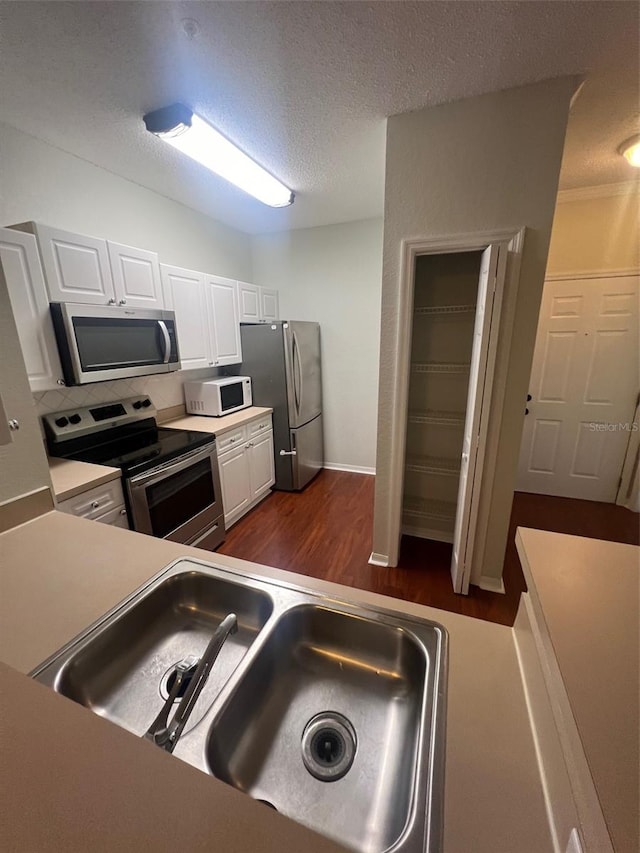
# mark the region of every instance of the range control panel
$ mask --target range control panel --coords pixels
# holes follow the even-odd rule
[[[46,415],[42,419],[47,433],[56,441],[63,441],[69,438],[75,438],[90,434],[97,431],[156,416],[156,410],[149,396],[144,395],[114,402],[94,404],[90,406],[76,408]]]

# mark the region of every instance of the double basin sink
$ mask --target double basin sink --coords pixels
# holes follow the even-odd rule
[[[230,572],[211,564],[189,559],[175,562],[34,672],[36,680],[142,737],[169,696],[177,662],[202,654],[215,630],[229,612],[237,614],[238,630],[225,641],[173,754],[308,827],[362,853],[432,853],[441,849],[444,782],[446,667],[446,631],[436,623],[400,616],[394,612],[329,598],[292,585]]]

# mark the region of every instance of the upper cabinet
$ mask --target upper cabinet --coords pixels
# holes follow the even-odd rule
[[[50,302],[74,302],[86,304],[130,306],[136,308],[164,308],[157,253],[110,242],[104,239],[68,232],[38,223],[24,223],[14,228],[36,235]]]
[[[258,286],[246,282],[238,281],[238,292],[239,312],[240,322],[261,322],[261,317],[260,291]]]
[[[0,268],[8,289],[9,296],[15,319],[20,343],[32,391],[45,391],[64,384],[49,308],[49,302],[35,237],[30,234],[0,227]]]
[[[275,321],[279,319],[279,308],[278,291],[271,289],[260,287],[261,320],[266,323]]]
[[[139,308],[162,309],[164,305],[158,257],[156,253],[111,242],[107,243],[115,295],[117,304]]]
[[[175,312],[179,351],[182,369],[193,369],[205,367],[221,366],[240,363],[242,359],[240,340],[236,281],[165,265],[160,266],[166,305]]]
[[[165,303],[175,314],[179,353],[182,369],[194,369],[212,366],[209,326],[203,274],[177,267],[160,265]]]
[[[279,319],[278,291],[244,282],[238,282],[238,295],[240,322],[252,323],[265,322],[271,322]]]
[[[205,287],[208,309],[212,359],[216,366],[221,366],[240,363],[242,359],[238,306],[237,285],[235,281],[220,277],[208,275],[205,279]]]

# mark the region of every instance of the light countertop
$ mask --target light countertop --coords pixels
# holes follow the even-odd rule
[[[616,850],[637,851],[640,805],[639,775],[640,761],[640,616],[640,547],[529,529],[518,529],[516,541],[529,593],[552,648],[607,825]]]
[[[187,429],[218,434],[257,419],[272,412],[273,408],[252,406],[232,414],[220,417],[210,417],[188,414],[182,417],[162,423],[163,427]]]
[[[121,474],[120,469],[103,465],[99,465],[66,459],[50,458],[49,463],[50,474],[54,493],[57,500],[62,501],[76,496],[89,489],[120,478]]]
[[[502,626],[211,553],[53,511],[0,535],[0,657],[17,671],[3,675],[8,712],[3,719],[7,745],[3,747],[3,767],[12,780],[1,803],[8,815],[29,813],[29,821],[4,820],[10,834],[8,850],[136,850],[150,839],[156,850],[211,849],[211,845],[237,853],[259,853],[287,849],[324,853],[338,847],[161,751],[22,676],[171,561],[183,556],[198,557],[230,570],[279,579],[343,599],[386,607],[442,623],[449,633],[449,660],[445,802],[445,853],[546,853],[551,847],[542,790],[512,630]]]

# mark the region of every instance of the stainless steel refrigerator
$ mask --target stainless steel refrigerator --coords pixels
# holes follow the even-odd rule
[[[241,371],[252,378],[253,405],[273,407],[273,421],[275,456],[276,490],[300,490],[320,471],[324,463],[322,414],[322,396],[319,323],[297,321],[280,321],[266,324],[241,324],[241,333],[243,360]]]

